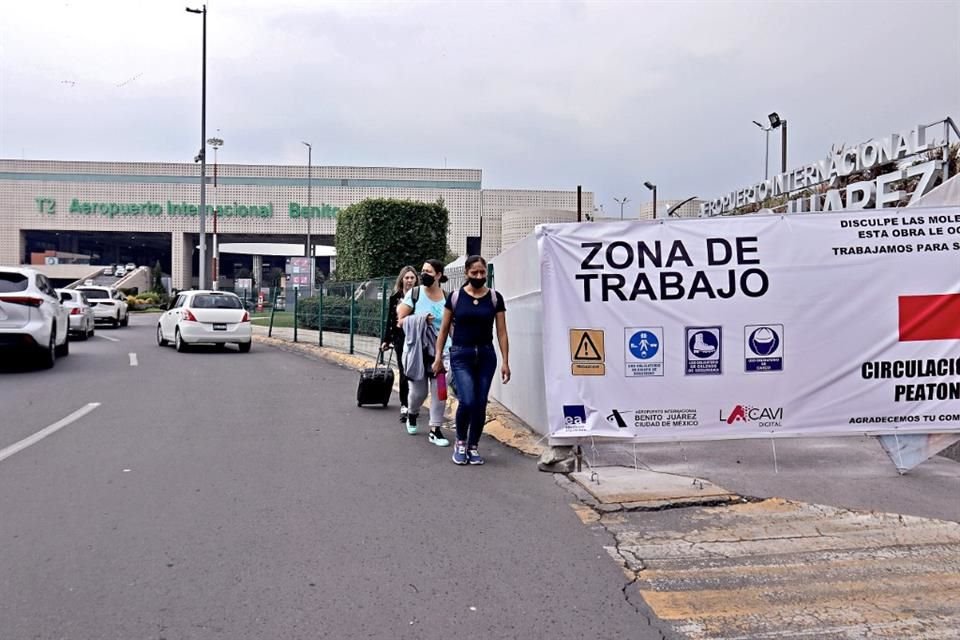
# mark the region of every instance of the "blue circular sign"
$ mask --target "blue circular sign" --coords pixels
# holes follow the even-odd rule
[[[769,356],[777,352],[780,345],[780,339],[776,331],[771,327],[760,327],[751,332],[748,342],[750,348],[757,356]]]
[[[659,349],[659,341],[656,335],[649,331],[638,331],[629,339],[629,349],[632,355],[638,359],[643,360],[649,359],[655,356]]]
[[[702,330],[694,333],[688,343],[689,349],[691,354],[698,358],[708,358],[716,356],[718,350],[719,344],[718,336],[711,331],[706,331]]]

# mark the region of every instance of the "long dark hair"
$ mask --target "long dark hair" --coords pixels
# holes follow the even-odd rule
[[[486,267],[488,263],[482,256],[478,255],[472,255],[467,257],[464,264],[464,272],[466,273],[470,268],[474,264],[478,262],[482,263]]]

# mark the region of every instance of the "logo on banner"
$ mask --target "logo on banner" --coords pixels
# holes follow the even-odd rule
[[[568,429],[586,429],[586,410],[584,405],[563,405],[564,426]]]
[[[664,360],[662,345],[663,327],[658,327],[625,328],[625,376],[630,377],[663,376]]]
[[[572,361],[571,372],[573,376],[605,376],[605,362],[604,331],[595,329],[571,329],[569,333],[570,348]]]
[[[754,423],[760,428],[777,428],[782,427],[783,417],[783,407],[758,407],[750,405],[737,404],[726,417],[721,409],[720,414],[720,420],[731,426],[737,422]]]
[[[784,330],[782,324],[771,324],[769,325],[747,325],[744,329],[745,344],[744,351],[746,372],[766,372],[783,370],[783,342]]]
[[[686,327],[686,342],[685,371],[686,375],[717,375],[722,373],[722,329],[719,325],[709,327]]]
[[[697,409],[645,409],[625,410],[613,409],[606,419],[609,424],[620,429],[632,428],[637,430],[655,428],[675,428],[696,427],[700,425]]]

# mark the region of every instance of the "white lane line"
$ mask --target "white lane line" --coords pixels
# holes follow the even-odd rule
[[[113,342],[118,342],[121,340],[114,338],[110,337],[97,333],[99,334],[95,334],[95,337],[103,338],[104,339]]]
[[[37,442],[76,421],[100,406],[99,402],[94,403],[89,403],[83,407],[51,425],[20,441],[3,449],[0,449],[0,462]]]
[[[138,364],[137,354],[133,352],[129,353],[130,366],[134,367],[139,365]]]

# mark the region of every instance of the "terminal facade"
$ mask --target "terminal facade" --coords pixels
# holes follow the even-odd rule
[[[0,160],[0,264],[28,264],[32,254],[47,252],[88,256],[92,264],[133,263],[150,266],[159,261],[177,289],[197,285],[199,230],[199,168],[197,164],[13,160]],[[217,212],[218,243],[304,243],[309,218],[313,245],[334,245],[337,214],[341,209],[368,198],[394,198],[428,202],[443,200],[450,213],[448,243],[453,253],[464,254],[468,237],[482,237],[481,252],[490,258],[500,252],[502,214],[517,209],[539,207],[577,211],[577,191],[483,189],[481,169],[448,169],[314,166],[311,171],[309,207],[307,166],[247,165],[219,165],[215,168],[208,166],[206,233],[213,234],[213,210]],[[593,193],[584,192],[581,205],[586,212],[593,209]],[[221,255],[221,273],[229,273],[233,262],[230,255]],[[262,268],[263,262],[254,256],[250,268]]]

